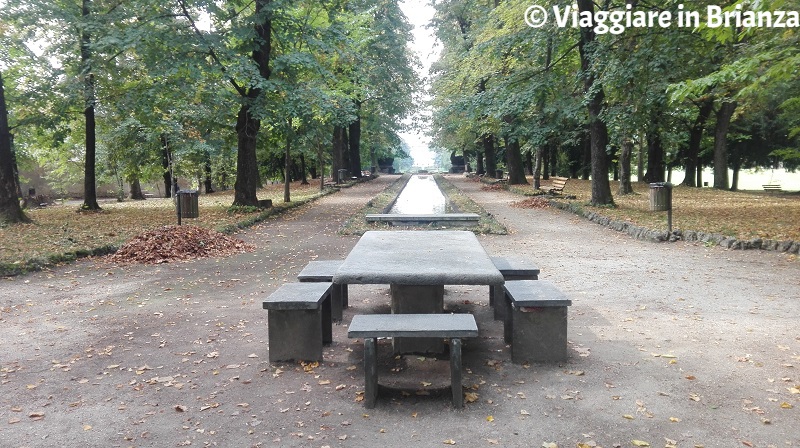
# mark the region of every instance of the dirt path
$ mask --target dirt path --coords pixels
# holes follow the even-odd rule
[[[206,260],[158,266],[112,266],[100,261],[85,261],[54,270],[1,281],[0,429],[4,446],[158,447],[175,446],[441,446],[452,441],[459,446],[538,446],[555,441],[560,446],[630,446],[635,439],[660,447],[672,440],[680,447],[800,446],[800,401],[791,389],[800,386],[800,333],[797,329],[800,302],[798,264],[779,254],[638,241],[560,211],[510,208],[513,197],[505,192],[481,192],[480,184],[455,177],[451,180],[512,229],[511,235],[479,237],[491,254],[526,253],[541,266],[542,274],[570,295],[571,361],[562,365],[514,366],[502,341],[502,325],[492,320],[485,288],[448,288],[446,308],[474,313],[482,336],[464,344],[465,383],[473,400],[461,411],[452,410],[446,397],[435,396],[447,386],[446,362],[416,357],[386,358],[381,381],[408,392],[380,398],[377,408],[366,412],[359,400],[363,385],[360,342],[346,339],[346,325],[336,325],[322,365],[269,364],[262,297],[295,276],[309,259],[343,258],[358,238],[335,235],[341,222],[395,179],[384,177],[323,198],[282,218],[242,232],[239,237],[258,246],[258,251],[222,260]],[[351,307],[345,311],[344,324],[356,313],[385,310],[385,287],[351,287]]]

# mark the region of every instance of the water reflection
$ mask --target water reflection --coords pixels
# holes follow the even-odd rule
[[[410,179],[398,197],[394,205],[389,213],[394,214],[441,214],[445,213],[445,198],[432,176],[428,175],[414,175]]]

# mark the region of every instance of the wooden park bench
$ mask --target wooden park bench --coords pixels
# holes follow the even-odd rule
[[[263,308],[268,310],[268,328],[269,358],[270,362],[295,360],[322,361],[322,344],[332,342],[331,302],[330,297],[331,283],[313,282],[304,283],[285,283],[263,301]]]
[[[474,316],[470,314],[375,314],[371,315],[355,315],[348,328],[348,338],[364,338],[365,408],[375,408],[378,391],[377,353],[377,337],[429,338],[446,338],[450,340],[450,363],[452,402],[454,407],[459,408],[463,406],[461,359],[461,337],[478,337],[478,329]]]
[[[571,305],[571,300],[548,280],[518,280],[516,281],[507,281],[504,285],[506,299],[509,305],[509,311],[504,322],[504,332],[505,342],[511,345],[512,362],[520,364],[530,361],[565,361],[567,357],[567,307]]]
[[[301,271],[297,277],[298,281],[303,282],[318,282],[331,283],[334,275],[344,260],[318,260],[309,262]],[[348,308],[348,288],[346,284],[340,285],[333,285],[331,292],[331,312],[333,321],[342,321],[343,309]]]
[[[553,176],[550,179],[552,183],[551,187],[547,190],[551,194],[562,194],[567,182],[570,178]]]
[[[779,184],[765,184],[761,186],[763,188],[765,192],[781,192],[782,190],[781,185]]]
[[[495,266],[501,273],[505,281],[518,280],[537,280],[540,272],[539,268],[524,257],[514,256],[508,257],[490,257]],[[494,310],[494,320],[504,320],[507,312],[507,303],[504,299],[505,291],[501,286],[490,286],[490,304]]]

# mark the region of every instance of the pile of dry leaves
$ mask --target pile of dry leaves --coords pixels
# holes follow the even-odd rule
[[[127,263],[134,262],[150,264],[168,263],[172,261],[189,260],[204,257],[223,257],[235,254],[255,250],[253,246],[215,231],[191,225],[181,226],[172,225],[162,227],[136,236],[126,243],[114,254],[110,257],[110,261],[120,263]]]
[[[503,184],[499,182],[497,183],[490,184],[486,185],[484,185],[480,188],[484,191],[502,191],[506,189],[504,184]]]
[[[549,207],[549,200],[541,197],[532,197],[527,199],[520,201],[512,203],[511,206],[517,208],[545,208]]]

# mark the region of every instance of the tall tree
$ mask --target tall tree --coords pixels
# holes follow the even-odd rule
[[[29,219],[21,209],[17,193],[18,189],[14,173],[15,160],[12,153],[10,128],[8,118],[8,111],[5,94],[2,72],[0,72],[0,222],[7,223],[29,222]]]
[[[608,131],[606,125],[601,116],[604,108],[604,91],[601,85],[596,84],[595,66],[598,55],[594,54],[595,33],[594,28],[583,26],[580,30],[580,52],[583,78],[584,82],[584,93],[587,97],[587,107],[589,115],[589,123],[591,146],[591,198],[590,202],[594,205],[604,205],[613,204],[613,199],[611,193],[608,172],[606,148],[608,144]],[[578,6],[580,13],[587,13],[594,18],[594,5],[591,0],[578,0]]]

